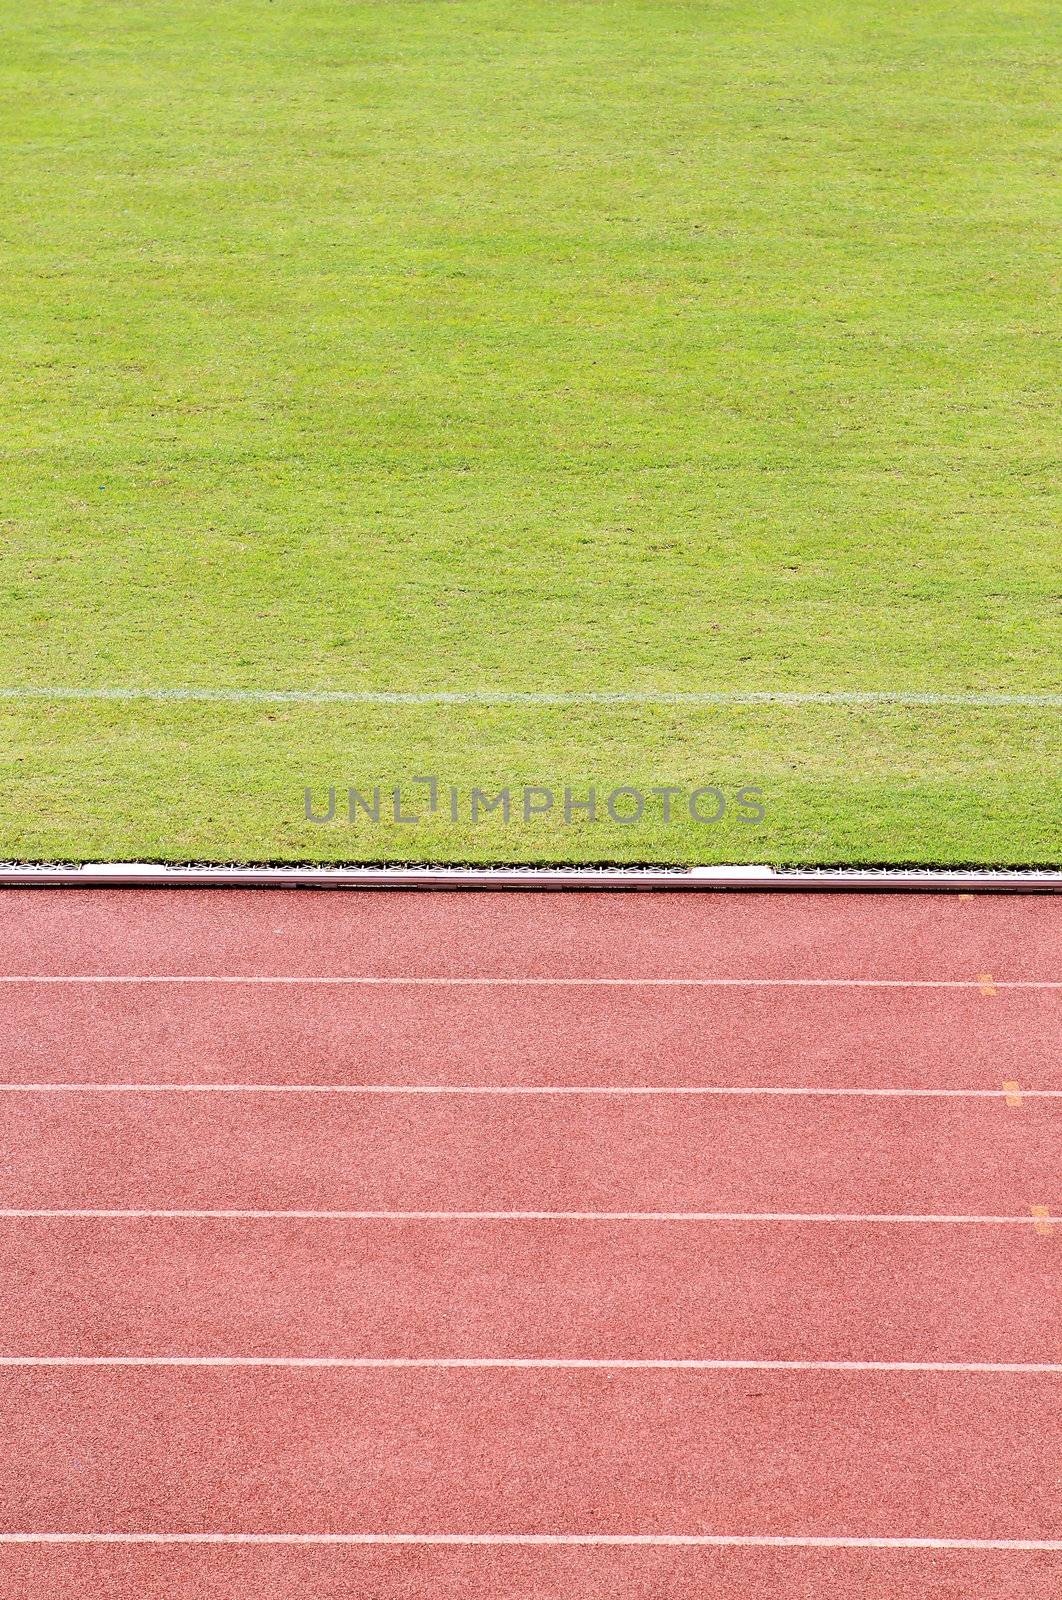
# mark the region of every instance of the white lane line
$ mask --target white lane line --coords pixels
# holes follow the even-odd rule
[[[371,1533],[93,1532],[0,1532],[0,1544],[99,1544],[332,1545],[511,1546],[691,1546],[850,1549],[894,1549],[1030,1551],[1062,1551],[1062,1539],[988,1539],[966,1538],[692,1534],[478,1533]]]
[[[660,1358],[640,1359],[461,1357],[372,1358],[364,1357],[122,1356],[0,1356],[0,1368],[137,1368],[141,1367],[214,1368],[373,1369],[393,1370],[420,1369],[700,1371],[859,1372],[961,1373],[966,1374],[1062,1374],[1062,1363],[954,1362]]]
[[[232,1083],[198,1082],[56,1082],[46,1083],[0,1082],[0,1094],[210,1094],[418,1096],[611,1096],[615,1097],[680,1096],[935,1098],[1004,1100],[1009,1104],[1013,1093],[1006,1088],[963,1088],[670,1085],[653,1086],[547,1085]],[[1062,1098],[1062,1089],[1023,1089],[1021,1098]]]
[[[423,986],[456,987],[468,986],[776,988],[820,988],[960,990],[982,991],[979,980],[916,980],[872,978],[612,977],[532,976],[412,976],[153,974],[77,974],[0,974],[0,984],[159,984],[372,986]],[[1061,990],[1062,980],[995,980],[996,990]]]
[[[0,688],[0,701],[198,702],[202,703],[415,706],[691,706],[797,707],[804,706],[872,706],[989,708],[1016,707],[1062,709],[1062,694],[1047,691],[1023,693],[988,691],[623,691],[392,690],[346,689],[267,690],[254,688],[9,686]]]
[[[933,1224],[1016,1225],[1031,1227],[1062,1223],[1062,1216],[1045,1215],[892,1214],[824,1213],[664,1212],[329,1210],[48,1208],[0,1208],[0,1220],[56,1219],[163,1220],[218,1220],[425,1221],[458,1222],[508,1221],[527,1222],[669,1222]]]

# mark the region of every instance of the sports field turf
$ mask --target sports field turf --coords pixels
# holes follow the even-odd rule
[[[871,3],[393,0],[35,1],[0,20],[0,225],[2,232],[0,686],[82,688],[662,693],[855,692],[1055,696],[1055,705],[451,705],[0,699],[0,857],[35,858],[1059,862],[1062,627],[1054,441],[1058,9],[1043,0]],[[764,820],[694,824],[680,801],[666,826],[654,801],[639,825],[468,817],[471,788],[565,787],[759,786]],[[305,821],[303,790],[401,784],[420,773],[460,790],[458,823],[443,808],[417,825]]]

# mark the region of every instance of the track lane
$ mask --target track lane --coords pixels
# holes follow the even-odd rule
[[[383,975],[562,975],[787,977],[793,976],[882,977],[970,981],[983,972],[1018,980],[1058,980],[1057,903],[1051,895],[975,896],[968,900],[943,894],[789,894],[518,892],[393,893],[370,891],[120,890],[0,890],[0,972],[7,973],[372,973]]]
[[[1059,1209],[1058,1102],[1031,1100],[1014,1109],[1001,1100],[727,1099],[502,1098],[452,1097],[193,1096],[177,1095],[8,1095],[0,1144],[0,1199],[5,1208],[247,1210],[760,1212],[1026,1214],[1037,1204]]]
[[[891,1550],[740,1549],[432,1548],[353,1548],[218,1547],[143,1549],[61,1546],[49,1548],[0,1548],[0,1567],[9,1600],[84,1600],[85,1595],[106,1595],[107,1600],[170,1600],[185,1594],[200,1600],[231,1600],[237,1594],[270,1600],[426,1600],[601,1600],[759,1600],[950,1600],[1056,1600],[1062,1562],[1052,1553]]]
[[[424,1083],[643,1085],[702,1083],[729,1085],[876,1085],[997,1088],[1005,1081],[1062,1089],[1062,990],[999,990],[991,998],[975,990],[819,990],[545,989],[412,988],[400,986],[371,994],[254,985],[206,990],[178,987],[163,992],[119,986],[0,986],[5,1021],[2,1081]]]
[[[621,1359],[685,1358],[1062,1362],[1058,1322],[1059,1236],[1047,1240],[1026,1229],[728,1223],[698,1224],[331,1223],[38,1219],[0,1222],[0,1355],[241,1354],[255,1356],[492,1356]]]
[[[1034,1539],[1062,1537],[1053,1462],[1062,1379],[1049,1376],[866,1373],[517,1371],[186,1369],[18,1369],[0,1371],[0,1425],[9,1447],[0,1460],[0,1526],[5,1530],[256,1532],[261,1531],[685,1534]]]

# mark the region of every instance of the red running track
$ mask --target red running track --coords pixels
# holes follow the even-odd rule
[[[917,1213],[997,1214],[1060,1201],[1057,1100],[1033,1099],[1009,1109],[1002,1095],[982,1099],[759,1097],[328,1096],[296,1094],[130,1094],[12,1094],[0,1143],[0,1205],[21,1208],[147,1208],[435,1211]]]
[[[148,1220],[44,1218],[0,1221],[0,1258],[6,1263],[2,1354],[31,1351],[43,1355],[165,1356],[176,1349],[209,1356],[400,1357],[629,1359],[842,1360],[1058,1362],[1060,1353],[1056,1257],[1030,1228],[784,1223],[510,1223],[500,1222]]]
[[[1062,1527],[1058,1498],[1062,978],[1057,901],[1049,897],[29,890],[0,893],[0,992],[4,1005],[0,1135],[0,1591],[6,1596],[362,1596],[529,1600],[716,1596],[1040,1600],[1060,1591]]]

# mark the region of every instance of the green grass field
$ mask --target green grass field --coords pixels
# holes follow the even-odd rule
[[[1046,0],[808,4],[790,0],[456,0],[39,0],[0,19],[0,226],[2,233],[0,687],[248,690],[1061,693],[1062,620],[1056,468],[1058,48],[1061,14]],[[0,856],[12,859],[346,859],[1057,863],[1062,857],[1060,706],[408,706],[0,699]],[[306,821],[303,788],[391,785],[428,772],[457,787],[759,786],[764,820],[584,822],[450,819],[445,809],[415,825]]]

